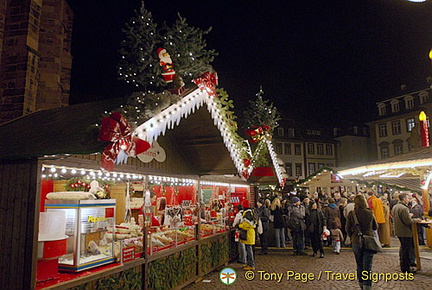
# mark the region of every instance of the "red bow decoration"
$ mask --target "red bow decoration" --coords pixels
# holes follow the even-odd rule
[[[251,142],[256,143],[261,140],[263,140],[266,136],[267,132],[270,130],[270,126],[266,125],[263,125],[259,127],[254,126],[252,129],[248,129],[244,131],[246,135],[251,137],[252,138]]]
[[[249,171],[245,169],[245,170],[242,171],[242,175],[245,180],[249,180],[248,179],[250,175],[248,172]]]
[[[249,167],[251,163],[251,160],[248,158],[247,158],[243,159],[243,160],[245,167]]]
[[[210,90],[209,95],[217,96],[216,95],[216,86],[218,83],[218,77],[216,72],[206,72],[200,76],[196,79],[194,79],[194,83],[202,90],[206,89],[207,88]]]
[[[111,172],[114,168],[114,163],[119,153],[123,150],[127,155],[134,156],[146,151],[151,147],[149,143],[136,137],[132,137],[131,127],[125,118],[119,112],[114,112],[107,118],[102,118],[102,125],[99,134],[99,141],[105,141],[112,142],[105,149],[102,156],[102,161],[101,168]]]

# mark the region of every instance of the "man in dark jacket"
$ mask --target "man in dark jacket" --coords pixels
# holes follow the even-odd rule
[[[259,234],[261,249],[260,255],[267,255],[268,253],[268,236],[269,226],[270,214],[270,210],[266,207],[264,199],[259,199],[257,203],[258,208],[257,209],[257,214],[260,219],[261,219],[263,230],[262,234]]]
[[[301,203],[299,197],[292,197],[292,206],[289,207],[288,216],[288,226],[291,230],[292,235],[293,239],[293,245],[294,255],[308,255],[304,251],[304,230],[306,229],[305,216],[305,208]]]
[[[408,205],[410,199],[409,195],[405,193],[401,193],[399,196],[399,202],[393,207],[392,211],[392,215],[394,222],[394,228],[395,234],[398,238],[401,245],[399,253],[400,257],[400,261],[401,271],[404,272],[414,273],[415,271],[409,267],[411,266],[410,259],[410,252],[413,252],[414,248],[413,238],[412,231],[412,224],[416,222],[416,220],[411,218]]]

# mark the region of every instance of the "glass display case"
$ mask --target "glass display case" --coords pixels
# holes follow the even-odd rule
[[[45,205],[45,212],[58,211],[64,211],[66,214],[66,230],[65,234],[69,237],[67,241],[67,253],[59,258],[59,271],[77,272],[110,263],[114,262],[115,258],[114,247],[114,238],[107,239],[108,229],[114,228],[115,222],[115,215],[116,199],[101,199],[99,200],[46,200]]]

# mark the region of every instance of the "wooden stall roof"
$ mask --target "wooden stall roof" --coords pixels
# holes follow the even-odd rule
[[[345,178],[366,181],[378,181],[385,184],[399,186],[410,190],[421,191],[421,181],[424,171],[432,167],[432,147],[416,148],[408,153],[399,155],[382,160],[376,161],[369,164],[347,169],[339,170],[339,174]]]
[[[4,124],[0,126],[0,160],[15,160],[54,155],[72,154],[89,154],[103,151],[107,143],[98,141],[99,130],[94,124],[100,124],[104,111],[110,111],[119,107],[125,99],[112,99],[103,101],[73,105],[65,107],[35,112]],[[178,126],[166,131],[164,138],[170,138],[177,144],[178,150],[184,159],[188,162],[195,173],[199,175],[224,174],[237,174],[236,168],[224,143],[219,130],[214,124],[210,114],[205,107],[201,108],[182,120]]]

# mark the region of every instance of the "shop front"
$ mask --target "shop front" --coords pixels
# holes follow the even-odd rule
[[[142,139],[151,143],[150,148],[133,158],[127,158],[108,171],[101,169],[107,144],[98,141],[93,126],[99,123],[102,111],[109,111],[121,105],[121,99],[78,105],[38,112],[1,126],[0,137],[14,146],[1,145],[0,163],[1,247],[6,254],[0,259],[2,288],[9,289],[77,288],[104,289],[111,287],[130,288],[173,288],[185,285],[229,261],[236,252],[230,227],[234,205],[244,199],[251,199],[249,184],[238,176],[245,170],[238,149],[212,101],[205,90],[196,89],[183,97],[181,101],[159,113],[139,127]]]

